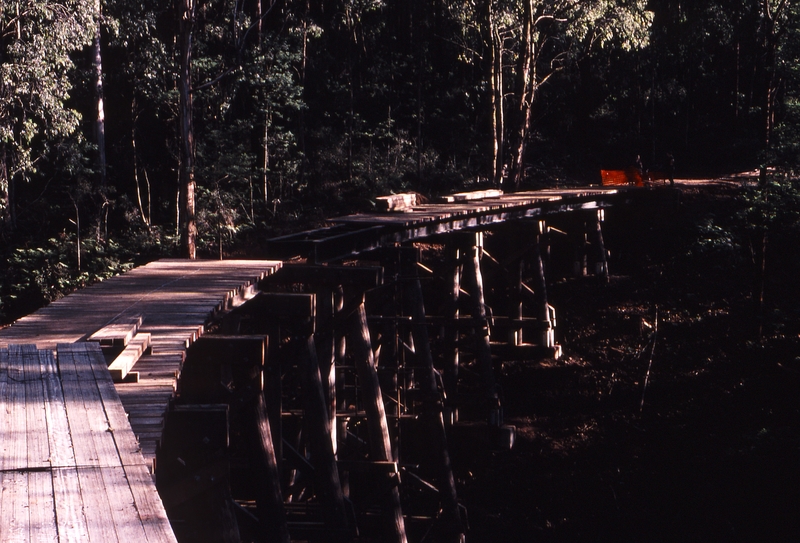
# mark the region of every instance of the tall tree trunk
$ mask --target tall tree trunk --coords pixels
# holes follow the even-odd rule
[[[196,259],[196,240],[197,232],[195,208],[194,147],[192,113],[193,112],[191,71],[192,67],[192,37],[196,7],[195,0],[181,0],[180,13],[180,79],[179,83],[180,101],[179,117],[181,137],[180,153],[181,157],[180,182],[181,233],[181,247],[184,258]]]
[[[10,188],[10,169],[7,163],[7,152],[5,144],[0,143],[0,226],[9,229],[11,228],[11,208],[12,204]]]
[[[769,156],[771,148],[771,142],[775,124],[775,115],[776,103],[779,89],[782,82],[777,70],[778,51],[781,35],[784,30],[779,24],[787,5],[786,0],[779,0],[773,8],[771,0],[763,0],[763,12],[765,28],[764,35],[765,76],[764,103],[764,147],[765,161],[770,161]],[[763,164],[761,175],[762,186],[766,181],[766,171]]]
[[[512,149],[512,162],[510,170],[510,185],[513,190],[518,190],[524,175],[524,162],[527,139],[532,121],[532,107],[536,82],[533,7],[533,0],[526,0],[524,4],[524,15],[522,39],[519,56],[518,77],[517,87],[519,91],[516,124]]]
[[[300,75],[301,97],[304,101],[306,97],[307,77],[308,49],[309,36],[308,33],[308,23],[310,7],[310,1],[306,0],[304,4],[304,14],[302,24],[302,53]],[[301,186],[305,184],[305,179],[307,159],[306,138],[306,123],[305,108],[300,108],[299,114],[298,144],[301,154],[301,158],[299,170],[299,179]],[[281,199],[283,196],[281,183],[281,191],[277,198]]]
[[[133,174],[135,183],[138,207],[144,223],[149,229],[151,225],[150,220],[150,194],[149,183],[145,172],[145,178],[147,185],[147,212],[143,204],[142,194],[138,171],[138,156],[136,142],[136,127],[138,116],[135,96],[131,103],[132,122],[131,135],[131,142],[133,165]]]
[[[422,190],[422,169],[423,123],[424,109],[423,105],[422,72],[423,68],[421,58],[421,53],[418,54],[420,58],[417,70],[417,117],[416,122],[417,126],[416,149],[416,155],[417,179],[419,190]]]
[[[270,158],[269,149],[269,130],[270,118],[269,111],[266,111],[264,115],[264,128],[263,151],[263,174],[262,178],[263,186],[263,198],[265,213],[265,218],[269,207],[269,183],[268,185],[269,177]]]
[[[492,181],[494,186],[499,187],[503,181],[503,160],[504,140],[503,77],[502,63],[503,55],[503,45],[493,10],[494,6],[492,1],[488,2],[489,10],[489,26],[491,46],[491,97],[492,119],[493,151]]]
[[[107,169],[105,141],[104,96],[102,66],[101,35],[101,4],[100,0],[94,0],[95,9],[96,23],[93,44],[93,58],[95,97],[96,103],[95,136],[98,153],[98,166],[99,182],[101,187],[106,186],[106,171]]]
[[[257,33],[257,47],[260,49],[262,41],[262,0],[256,0],[256,11],[257,29],[256,27]]]

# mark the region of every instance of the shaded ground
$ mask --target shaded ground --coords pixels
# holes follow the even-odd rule
[[[487,454],[468,464],[456,465],[460,497],[470,514],[469,542],[576,541],[800,541],[800,364],[796,324],[791,319],[765,326],[765,340],[758,342],[755,304],[751,298],[754,270],[745,250],[704,243],[701,218],[712,217],[715,224],[733,223],[737,204],[731,187],[710,190],[682,187],[679,203],[657,211],[641,209],[605,229],[616,275],[602,288],[591,279],[565,281],[551,286],[550,297],[559,311],[559,326],[565,357],[555,363],[505,363],[502,381],[507,422],[518,426],[516,447],[512,452]],[[775,308],[797,295],[794,283],[772,285]]]

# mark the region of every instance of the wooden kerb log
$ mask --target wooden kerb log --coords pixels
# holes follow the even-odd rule
[[[137,316],[132,318],[109,324],[89,336],[88,341],[96,342],[102,347],[125,347],[136,334],[143,321],[142,316]]]
[[[293,284],[297,283],[316,286],[323,285],[336,289],[339,285],[356,286],[364,289],[378,286],[383,283],[383,268],[375,266],[330,266],[299,264],[287,264],[277,272],[264,279],[263,283],[268,285],[277,284]]]
[[[379,211],[404,211],[415,206],[421,202],[419,193],[410,192],[412,193],[403,193],[385,196],[376,197],[376,206]]]
[[[221,327],[224,334],[246,333],[269,333],[270,328],[280,320],[290,319],[294,322],[305,319],[312,319],[316,314],[316,298],[314,294],[287,293],[274,293],[260,292],[245,303],[226,314],[223,318]]]
[[[137,333],[130,342],[109,366],[109,371],[114,382],[121,382],[125,380],[132,368],[145,352],[150,348],[151,342],[151,333]]]

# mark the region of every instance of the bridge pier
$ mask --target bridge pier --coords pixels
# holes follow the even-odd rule
[[[485,300],[483,278],[481,271],[481,257],[483,250],[483,233],[479,232],[469,239],[464,239],[465,269],[464,277],[466,289],[469,295],[474,332],[475,350],[475,355],[481,378],[486,412],[489,424],[496,427],[502,426],[503,421],[502,408],[496,382],[492,360],[491,345],[491,334],[489,325]]]

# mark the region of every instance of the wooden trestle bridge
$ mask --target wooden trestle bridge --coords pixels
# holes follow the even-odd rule
[[[502,392],[494,379],[497,361],[558,357],[555,310],[547,301],[545,274],[608,276],[602,228],[606,208],[627,203],[648,189],[591,187],[508,194],[488,191],[451,195],[438,203],[419,203],[413,194],[381,198],[382,211],[337,218],[328,227],[269,240],[269,261],[158,261],[72,294],[0,331],[0,541],[340,541],[460,541],[468,529],[467,517],[458,500],[448,441],[458,436],[492,447],[511,448],[515,430],[503,422]]]

